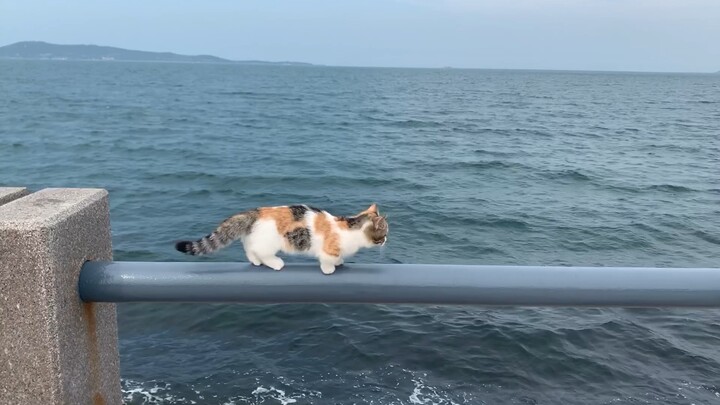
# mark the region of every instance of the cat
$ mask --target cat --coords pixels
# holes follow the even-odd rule
[[[342,265],[345,258],[354,254],[360,249],[386,244],[389,227],[386,216],[380,216],[377,204],[373,204],[369,208],[352,217],[334,216],[326,211],[305,205],[262,207],[236,214],[223,221],[215,231],[196,241],[179,241],[175,246],[178,251],[192,255],[204,255],[218,250],[227,246],[235,240],[241,239],[248,259],[255,266],[265,265],[275,270],[281,270],[284,266],[284,261],[277,256],[278,252],[307,254],[318,258],[322,273],[328,275],[333,273],[337,266]]]

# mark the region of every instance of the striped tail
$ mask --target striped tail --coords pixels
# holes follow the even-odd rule
[[[202,255],[211,253],[221,249],[229,245],[234,241],[250,233],[258,215],[257,211],[248,211],[230,217],[221,223],[216,230],[200,239],[196,241],[181,241],[176,243],[175,248],[181,252],[192,255]]]

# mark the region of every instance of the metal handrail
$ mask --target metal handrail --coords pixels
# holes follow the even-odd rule
[[[720,269],[709,268],[574,267],[449,265],[435,264],[347,264],[328,277],[322,274],[317,264],[289,264],[281,271],[239,263],[197,262],[91,262],[84,263],[79,280],[80,299],[89,302],[226,302],[249,303],[392,303],[533,306],[706,307],[720,307]]]

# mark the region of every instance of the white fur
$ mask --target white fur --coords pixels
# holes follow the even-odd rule
[[[284,265],[283,260],[277,256],[277,252],[281,250],[284,244],[284,238],[278,234],[275,222],[274,220],[258,220],[254,225],[252,230],[242,241],[249,260],[255,265],[265,264],[267,266],[276,270],[281,270]]]
[[[335,267],[344,263],[344,258],[354,255],[359,249],[373,246],[363,232],[370,223],[365,224],[361,229],[353,230],[339,229],[334,217],[327,213],[318,213],[308,210],[305,220],[311,235],[311,246],[309,250],[300,253],[312,256],[319,259],[321,270],[324,274],[331,274],[335,271]],[[248,260],[254,265],[258,266],[263,264],[276,270],[281,270],[284,265],[283,260],[277,256],[277,252],[292,253],[299,253],[292,248],[284,237],[278,233],[275,219],[258,219],[254,225],[252,231],[242,240]],[[316,215],[325,215],[335,232],[339,234],[340,240],[340,257],[334,257],[326,254],[323,250],[324,237],[315,232],[314,225]]]

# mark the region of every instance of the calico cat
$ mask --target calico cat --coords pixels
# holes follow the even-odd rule
[[[369,208],[354,216],[346,217],[332,215],[326,211],[304,205],[300,205],[258,208],[233,215],[221,223],[215,231],[196,241],[183,241],[176,243],[176,250],[191,255],[201,255],[213,252],[227,246],[237,239],[241,239],[248,259],[255,266],[263,264],[275,270],[281,270],[285,262],[277,256],[277,252],[309,254],[319,259],[321,270],[324,274],[332,274],[337,266],[342,265],[345,257],[353,255],[361,248],[366,248],[386,244],[389,227],[385,216],[380,215],[376,204],[372,204]]]

